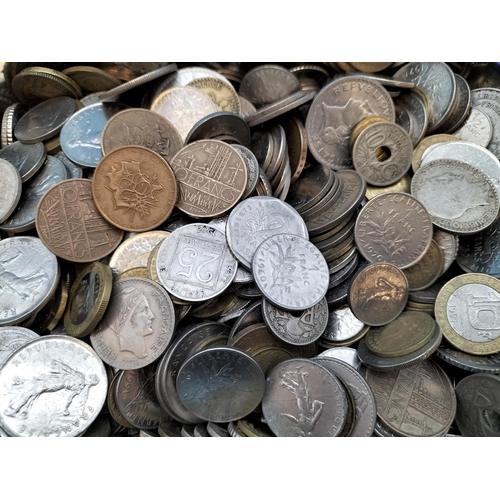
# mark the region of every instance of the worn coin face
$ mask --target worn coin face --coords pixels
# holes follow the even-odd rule
[[[457,142],[457,137],[453,135],[447,134],[438,134],[425,137],[415,148],[413,153],[412,164],[412,168],[415,173],[420,167],[423,157],[426,153],[432,146],[436,146],[443,143],[450,142]]]
[[[241,114],[241,105],[238,96],[233,87],[219,78],[206,77],[195,79],[188,84],[190,86],[198,89],[205,93],[213,101],[216,106],[218,111],[226,111],[238,114]]]
[[[74,80],[80,87],[85,94],[109,90],[121,84],[123,82],[118,78],[104,70],[91,66],[73,66],[62,71],[62,73]]]
[[[179,199],[177,203],[178,208],[189,215],[195,217],[213,217],[223,214],[235,205],[243,195],[247,184],[248,175],[245,163],[240,154],[231,146],[221,141],[211,140],[202,140],[190,144],[182,149],[173,159],[172,165],[179,187]]]
[[[109,153],[103,158],[97,167],[93,178],[92,191],[95,203],[99,211],[106,220],[120,229],[138,232],[152,230],[167,220],[176,204],[178,191],[176,178],[168,163],[159,155],[153,151],[139,146],[124,146]]]
[[[8,161],[0,158],[0,191],[3,195],[0,199],[0,223],[5,222],[14,211],[17,206],[21,196],[21,185],[22,183],[19,171]]]
[[[413,146],[416,146],[424,136],[427,130],[429,118],[429,115],[424,101],[414,92],[409,92],[399,96],[394,100],[396,112],[396,123],[405,129],[412,141]]]
[[[74,163],[61,151],[59,151],[53,156],[62,162],[65,166],[68,172],[68,178],[83,178],[83,169],[79,166]]]
[[[232,282],[237,271],[237,262],[230,252],[225,235],[222,231],[206,224],[189,224],[176,230],[162,243],[157,258],[157,273],[160,280],[167,291],[177,298],[191,302],[198,302],[207,300],[221,294]]]
[[[261,196],[250,198],[239,203],[234,209],[229,216],[227,228],[227,240],[232,252],[241,264],[251,270],[254,253],[259,245],[268,238],[277,234],[288,234],[297,235],[307,239],[308,233],[304,222],[297,211],[284,202],[272,197]]]
[[[220,346],[205,349],[193,355],[182,365],[177,376],[176,386],[179,397],[184,406],[199,418],[212,422],[221,423],[237,420],[249,414],[258,406],[262,399],[266,382],[261,368],[252,357],[240,350],[233,347]]]
[[[261,243],[255,252],[252,263],[252,269],[255,282],[266,298],[277,307],[290,311],[303,310],[313,306],[321,300],[328,290],[329,278],[328,266],[323,256],[314,245],[302,237],[286,234],[279,234],[268,238]]]
[[[115,368],[126,370],[141,368],[151,364],[163,354],[171,340],[174,331],[175,319],[174,309],[171,299],[162,287],[147,278],[124,278],[114,283],[109,306],[103,319],[99,325],[90,336],[92,346],[99,356],[109,365]]]
[[[292,359],[284,362],[275,367],[269,375],[266,382],[266,388],[262,404],[262,410],[267,423],[274,434],[279,437],[331,437],[338,436],[342,431],[346,422],[347,406],[347,400],[345,391],[338,379],[318,363],[308,359]]]
[[[8,146],[4,147],[0,150],[0,159],[4,159],[13,165],[19,172],[23,182],[25,182],[36,174],[40,169],[44,163],[46,158],[46,149],[43,143],[39,142],[39,143],[30,145],[21,143],[20,141],[16,141]]]
[[[357,220],[354,233],[357,247],[362,255],[370,262],[388,262],[402,269],[409,267],[417,263],[427,251],[432,241],[432,224],[430,216],[423,204],[413,196],[403,193],[386,193],[378,196],[369,201],[362,209]]]
[[[366,373],[366,378],[375,396],[377,408],[377,413],[383,424],[392,432],[400,436],[438,436],[444,433],[451,425],[456,413],[457,403],[453,387],[447,375],[440,366],[428,359],[416,365],[388,373],[379,372],[369,369]]]
[[[39,335],[27,328],[16,326],[11,326],[9,327],[0,327],[0,368],[4,365],[6,361],[12,353],[30,341],[39,337]]]
[[[488,148],[495,156],[499,157],[500,153],[500,98],[498,94],[499,89],[493,88],[477,88],[471,91],[472,97],[472,107],[480,110],[488,116],[492,122],[493,128],[493,133]]]
[[[433,223],[441,229],[460,234],[473,234],[479,232],[492,224],[498,215],[499,207],[499,198],[495,187],[487,175],[476,168],[464,162],[455,160],[435,160],[419,168],[412,180],[411,190],[413,195],[424,205],[430,216]]]
[[[353,312],[358,319],[369,326],[382,326],[396,319],[402,312],[406,304],[408,296],[408,282],[403,272],[394,265],[386,263],[369,265],[358,274],[352,284],[349,293],[349,302]]]
[[[469,116],[462,126],[453,134],[462,140],[474,143],[480,146],[487,147],[491,140],[493,132],[493,125],[489,116],[478,108],[472,108]]]
[[[170,163],[176,153],[182,149],[183,145],[183,140],[177,130],[167,119],[160,115],[151,111],[143,109],[127,109],[113,116],[107,123],[103,131],[101,144],[102,150],[105,155],[115,149],[125,146],[140,146],[148,148],[156,152],[165,160]]]
[[[107,377],[104,365],[89,346],[79,340],[59,335],[52,335],[33,340],[16,351],[0,370],[0,424],[11,436],[57,436],[66,437],[79,435],[84,432],[97,417],[105,402],[107,387]]]
[[[39,202],[37,208],[36,220],[37,230],[41,239],[50,250],[60,257],[73,262],[91,262],[102,258],[110,254],[118,246],[122,239],[123,232],[107,222],[98,211],[92,196],[92,181],[84,179],[72,179],[58,183],[46,192]]]
[[[358,77],[347,77],[340,80],[332,82],[324,87],[316,96],[307,115],[306,126],[309,149],[318,162],[337,169],[349,167],[352,163],[349,147],[349,140],[352,128],[364,118],[374,115],[379,115],[385,117],[391,122],[395,122],[395,113],[393,101],[387,91],[378,83]]]
[[[442,250],[433,239],[429,248],[420,261],[403,271],[408,281],[409,291],[416,291],[428,288],[430,286],[436,281],[443,272],[444,262],[444,256]]]

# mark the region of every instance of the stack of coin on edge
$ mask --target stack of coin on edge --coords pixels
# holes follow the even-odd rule
[[[457,63],[209,63],[198,66],[172,63],[102,63],[73,66],[62,63],[5,63],[0,84],[2,117],[0,135],[0,436],[239,437],[500,436],[497,402],[500,367],[500,230],[500,88],[481,87],[488,68]]]

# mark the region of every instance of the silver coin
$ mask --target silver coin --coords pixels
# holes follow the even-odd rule
[[[74,114],[67,120],[62,129],[60,135],[60,141],[62,150],[70,160],[84,167],[96,167],[103,156],[101,146],[101,141],[103,129],[110,118],[121,111],[129,107],[119,103],[98,103],[81,109]]]
[[[293,359],[281,363],[275,367],[267,377],[265,394],[262,403],[262,410],[267,423],[273,433],[279,437],[334,437],[339,435],[342,431],[346,422],[347,408],[347,398],[344,388],[336,377],[318,363],[307,359]]]
[[[472,108],[469,116],[460,128],[453,133],[453,134],[463,141],[471,142],[483,147],[487,147],[492,138],[493,132],[493,125],[491,120],[488,115],[479,108]]]
[[[438,229],[434,229],[433,235],[433,239],[441,249],[443,253],[444,261],[444,265],[440,275],[442,275],[448,270],[456,258],[459,247],[459,243],[458,236],[446,232]]]
[[[299,236],[284,234],[279,234],[270,237],[261,243],[255,252],[252,263],[252,269],[255,281],[264,296],[272,303],[282,309],[294,311],[307,309],[320,302],[328,289],[329,277],[328,266],[323,256],[313,244]]]
[[[463,352],[441,345],[436,352],[436,355],[451,365],[470,372],[500,374],[500,354],[486,355],[475,355]]]
[[[0,424],[12,436],[57,436],[66,437],[79,435],[85,431],[97,417],[105,402],[107,390],[107,377],[104,365],[89,346],[79,340],[59,335],[51,335],[33,340],[16,351],[0,370]]]
[[[442,229],[459,234],[473,234],[481,231],[493,223],[499,213],[499,196],[492,181],[481,171],[465,162],[454,160],[435,160],[419,168],[412,179],[411,192],[424,206],[430,215],[433,224]]]
[[[260,196],[249,198],[241,202],[234,208],[229,216],[227,230],[227,239],[230,249],[239,262],[248,269],[252,268],[253,257],[259,245],[268,238],[277,234],[297,235],[307,239],[308,233],[304,222],[296,210],[286,203],[273,197]]]
[[[53,156],[62,162],[65,166],[68,172],[68,179],[83,178],[83,169],[79,166],[74,163],[61,151],[59,151]]]
[[[117,369],[128,370],[142,368],[154,362],[164,353],[173,336],[175,321],[174,307],[170,298],[163,288],[153,281],[146,278],[124,278],[114,282],[109,305],[103,319],[96,329],[91,333],[90,338],[92,346],[98,355],[109,365]]]
[[[181,436],[184,437],[195,437],[194,432],[196,426],[192,425],[184,424],[182,427],[181,432]]]
[[[230,437],[230,436],[227,429],[226,429],[221,425],[217,424],[213,422],[209,422],[207,425],[207,431],[211,437]]]
[[[405,129],[412,141],[414,147],[418,144],[425,135],[428,127],[429,116],[424,101],[414,92],[409,92],[394,99],[396,114],[396,123]]]
[[[248,437],[240,430],[235,422],[229,422],[228,427],[228,431],[231,437]]]
[[[26,106],[18,102],[13,104],[12,104],[6,108],[3,114],[0,129],[0,144],[1,148],[4,148],[11,144],[15,141],[14,132],[13,132],[18,121],[24,114],[28,109]]]
[[[29,110],[18,122],[14,131],[16,138],[20,141],[26,144],[34,144],[48,139],[58,134],[61,130],[64,124],[73,114],[77,108],[75,100],[69,97],[56,97],[42,102]]]
[[[0,159],[6,160],[14,166],[20,173],[23,182],[27,181],[37,173],[45,162],[47,152],[43,143],[40,143],[29,145],[17,141],[0,150]]]
[[[21,194],[20,200],[15,210],[7,220],[0,225],[0,229],[14,233],[26,231],[35,227],[36,210],[39,202],[43,195],[53,186],[58,183],[67,179],[67,171],[63,163],[54,157],[47,156],[43,166],[34,177],[25,184]]]
[[[0,223],[5,222],[15,210],[21,197],[21,189],[22,181],[19,171],[8,161],[0,158],[0,191],[3,195],[0,199]]]
[[[8,325],[17,324],[39,311],[50,299],[54,293],[59,282],[59,267],[56,256],[46,248],[39,238],[24,236],[5,239],[0,242],[0,305],[0,325]]]
[[[317,358],[325,357],[337,359],[346,363],[358,371],[361,369],[362,364],[357,353],[356,349],[349,347],[334,347],[324,351],[317,356]]]
[[[225,234],[221,231],[206,224],[189,224],[176,230],[163,242],[157,255],[156,266],[159,279],[167,291],[177,298],[191,302],[201,302],[215,297],[221,294],[233,281],[237,271],[237,262],[228,247]]]
[[[231,342],[233,338],[235,338],[239,332],[252,325],[258,323],[263,323],[262,308],[260,299],[254,302],[254,303],[247,307],[240,317],[236,321],[233,325],[230,332],[228,341]]]
[[[305,345],[313,343],[323,334],[328,322],[328,307],[325,297],[313,307],[307,309],[299,314],[294,314],[276,307],[270,303],[264,298],[262,302],[262,312],[263,318],[269,330],[279,338],[288,343],[294,345]]]
[[[240,95],[239,96],[238,95],[240,102],[241,110],[241,115],[244,119],[256,112],[256,108],[255,107],[249,100],[244,97]]]
[[[248,174],[248,179],[246,188],[242,196],[242,200],[248,197],[253,193],[258,183],[259,179],[259,164],[253,152],[246,147],[238,144],[233,144],[233,148],[235,148],[240,154],[245,162]]]
[[[452,133],[460,127],[467,118],[470,113],[472,98],[471,90],[467,81],[461,76],[455,73],[454,74],[457,86],[457,92],[454,104],[453,104],[451,113],[448,119],[440,129],[440,133]]]
[[[196,424],[194,431],[194,436],[197,437],[211,437],[207,430],[207,424],[205,423],[201,423],[197,425]]]
[[[407,64],[401,68],[393,75],[395,79],[412,82],[423,90],[429,98],[432,111],[429,121],[429,128],[428,132],[432,132],[436,130],[445,123],[449,116],[456,94],[457,85],[452,71],[445,63],[439,62],[413,62]]]
[[[177,376],[176,386],[179,397],[184,406],[199,418],[216,423],[222,423],[237,420],[251,413],[261,402],[265,387],[265,378],[261,368],[254,359],[243,351],[232,347],[220,346],[207,348],[193,355],[182,365]]]
[[[32,331],[26,328],[15,326],[9,327],[0,327],[0,368],[3,366],[11,354],[28,342],[39,337],[39,335]]]
[[[483,111],[491,120],[493,127],[493,134],[487,150],[491,151],[498,159],[500,156],[500,102],[499,89],[493,88],[480,88],[472,90],[472,107]]]
[[[347,77],[340,80],[329,83],[318,93],[310,107],[306,122],[309,149],[318,162],[336,169],[344,169],[352,164],[349,148],[349,139],[354,126],[368,116],[378,115],[383,116],[391,122],[395,122],[395,113],[393,101],[387,91],[378,83],[358,77]]]
[[[322,336],[322,338],[331,342],[345,343],[351,340],[354,342],[356,340],[366,327],[366,325],[357,319],[348,305],[341,305],[330,309],[328,321],[326,328]]]

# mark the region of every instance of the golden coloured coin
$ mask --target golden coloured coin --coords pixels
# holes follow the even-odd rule
[[[353,129],[350,136],[349,142],[349,146],[351,150],[360,134],[365,129],[370,125],[374,123],[382,122],[386,122],[390,121],[386,118],[381,116],[371,116],[366,118],[365,118],[358,123]]]
[[[442,250],[433,239],[429,248],[420,261],[413,265],[403,270],[408,282],[410,292],[423,290],[434,284],[442,273],[444,265],[444,255]]]
[[[416,147],[413,152],[412,162],[412,166],[413,172],[416,172],[420,166],[423,156],[428,147],[439,143],[450,142],[454,141],[455,142],[460,140],[457,136],[446,134],[436,134],[424,138]]]
[[[270,429],[266,426],[257,420],[253,421],[248,419],[241,419],[237,421],[237,426],[241,431],[244,434],[248,437],[274,437],[274,435]]]
[[[93,195],[97,208],[106,220],[115,226],[126,231],[137,232],[148,231],[157,227],[168,219],[176,203],[178,190],[175,175],[166,161],[158,154],[149,149],[139,146],[125,146],[109,152],[99,163],[94,173],[93,182]]]
[[[220,79],[214,77],[196,78],[188,84],[190,86],[196,88],[207,94],[217,107],[217,111],[223,111],[232,112],[241,115],[241,105],[237,94],[232,86]]]
[[[117,276],[116,280],[117,280],[130,277],[138,277],[149,278],[148,273],[148,271],[146,267],[136,267],[127,270]]]
[[[435,306],[435,317],[445,337],[449,343],[461,351],[471,354],[482,355],[494,354],[500,352],[500,280],[488,275],[477,273],[470,273],[455,277],[444,285],[437,296]]]
[[[367,189],[365,195],[365,197],[369,200],[380,194],[387,193],[400,192],[410,194],[411,179],[407,173],[401,179],[392,185],[380,187],[376,186],[367,185]]]
[[[92,66],[74,66],[63,70],[62,73],[71,78],[77,83],[85,94],[109,90],[121,84],[122,81],[108,72]]]
[[[156,282],[161,285],[161,282],[158,276],[156,269],[156,260],[161,244],[161,242],[155,246],[153,250],[149,255],[147,264],[148,278]]]
[[[424,346],[432,337],[436,328],[436,324],[432,317],[423,312],[403,312],[399,317],[389,324],[379,328],[372,328],[366,335],[365,340],[367,347],[375,354],[382,357],[397,357],[409,354]]]

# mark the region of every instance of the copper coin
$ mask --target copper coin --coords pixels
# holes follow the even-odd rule
[[[356,317],[365,324],[372,326],[382,326],[396,319],[402,312],[406,304],[408,296],[408,282],[403,272],[394,265],[386,263],[369,265],[357,275],[352,284],[349,293],[349,304]]]
[[[179,185],[179,199],[177,203],[178,208],[192,217],[214,217],[225,213],[239,201],[245,191],[248,175],[245,163],[240,154],[231,146],[221,141],[215,140],[200,140],[192,143],[183,148],[174,158],[172,162],[172,167]]]
[[[123,230],[137,232],[147,231],[155,228],[168,219],[177,201],[177,182],[173,172],[166,161],[158,154],[146,148],[138,146],[125,146],[111,152],[101,160],[95,171],[93,179],[93,193],[96,205],[104,218],[117,227]]]
[[[37,206],[36,219],[36,225],[39,236],[45,245],[55,254],[60,257],[73,262],[91,262],[103,258],[116,249],[123,237],[123,232],[109,224],[98,212],[92,196],[92,181],[84,179],[70,179],[56,184],[46,192]]]

